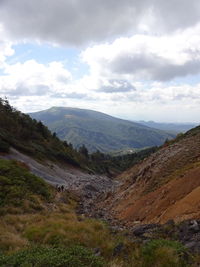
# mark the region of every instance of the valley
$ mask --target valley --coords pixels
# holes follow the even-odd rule
[[[91,266],[126,267],[155,266],[198,266],[200,249],[199,243],[200,221],[199,193],[200,183],[200,127],[193,128],[184,134],[178,135],[175,139],[167,140],[161,146],[151,150],[137,152],[134,156],[127,155],[132,165],[125,171],[116,166],[122,162],[124,155],[112,159],[97,153],[101,157],[97,158],[82,154],[50,132],[43,124],[12,108],[7,101],[1,100],[0,111],[4,115],[0,117],[0,183],[1,191],[0,214],[1,218],[0,227],[0,260],[1,266],[21,266],[25,263],[31,266]],[[56,188],[63,185],[65,189],[61,191]]]
[[[194,0],[152,0],[103,0],[99,1],[91,0],[0,0],[0,267],[200,267],[200,57],[200,1]]]

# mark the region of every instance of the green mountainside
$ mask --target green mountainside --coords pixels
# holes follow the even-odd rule
[[[69,145],[65,142],[58,139],[55,134],[52,134],[45,125],[41,122],[31,118],[30,116],[20,112],[11,106],[8,101],[0,98],[0,152],[8,152],[10,147],[13,147],[22,152],[35,158],[40,160],[44,160],[48,159],[54,161],[59,161],[77,166],[81,166],[81,158],[79,158],[80,154],[76,151]]]
[[[49,129],[40,121],[33,119],[28,115],[21,112],[17,110],[10,105],[8,101],[0,98],[0,153],[8,153],[10,150],[10,148],[14,148],[23,153],[30,156],[39,161],[44,162],[48,160],[54,162],[64,165],[68,164],[78,168],[80,168],[88,172],[98,172],[105,173],[109,172],[107,165],[110,164],[102,162],[101,165],[99,162],[104,155],[97,153],[93,154],[89,156],[87,150],[84,146],[80,148],[78,152],[73,146],[65,141],[61,141],[56,135],[51,133]]]
[[[155,129],[136,123],[129,121],[116,118],[96,111],[75,108],[55,107],[50,108],[50,109],[29,114],[33,119],[41,120],[46,125],[47,125],[52,132],[56,132],[57,136],[63,140],[72,143],[75,148],[78,148],[84,144],[88,149],[91,152],[98,150],[102,152],[107,152],[119,150],[124,150],[136,148],[141,148],[161,145],[166,139],[170,139],[174,137],[174,134]]]
[[[23,153],[32,157],[35,159],[43,162],[47,160],[64,165],[69,164],[82,169],[90,173],[97,173],[106,174],[110,176],[115,176],[139,160],[144,157],[153,152],[155,148],[143,150],[142,154],[133,153],[130,155],[117,157],[117,155],[106,155],[98,151],[88,155],[88,149],[84,146],[80,146],[78,150],[74,149],[73,146],[65,141],[61,141],[54,132],[53,135],[44,124],[40,121],[33,119],[28,115],[22,113],[11,106],[8,101],[0,98],[0,153],[8,153],[11,147],[12,147]]]

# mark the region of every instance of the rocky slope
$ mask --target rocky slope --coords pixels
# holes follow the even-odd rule
[[[132,226],[136,224],[155,223],[164,223],[171,219],[177,222],[189,219],[196,219],[200,218],[200,131],[200,126],[190,131],[174,142],[165,145],[158,151],[152,155],[124,173],[119,178],[123,183],[114,194],[105,196],[105,201],[97,207],[104,207],[107,215],[117,219],[127,226]]]
[[[61,164],[46,160],[46,161],[39,162],[32,158],[20,152],[13,148],[11,148],[9,153],[0,154],[0,158],[9,159],[13,159],[23,163],[29,168],[31,172],[39,177],[43,178],[46,182],[54,186],[59,185],[59,186],[64,185],[65,190],[69,190],[84,199],[86,206],[88,201],[90,202],[102,193],[113,191],[115,186],[120,183],[111,179],[106,176],[95,174],[89,174],[80,169],[76,168],[71,165]]]

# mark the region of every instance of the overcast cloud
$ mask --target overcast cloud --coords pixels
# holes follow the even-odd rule
[[[7,95],[15,106],[24,111],[40,110],[53,105],[73,106],[94,109],[115,115],[138,119],[148,119],[174,120],[173,112],[177,114],[177,120],[180,120],[181,112],[180,116],[174,111],[178,108],[184,114],[183,120],[198,120],[200,97],[200,0],[123,0],[34,0],[0,0],[0,97]],[[77,54],[72,56],[77,67],[77,73],[84,73],[76,76],[70,68],[66,67],[65,61],[51,59],[51,55],[43,62],[42,58],[32,58],[22,61],[14,46],[35,42],[43,46],[47,44],[61,48],[76,48]],[[27,50],[23,51],[24,55],[28,54]],[[167,106],[170,112],[166,114]],[[16,56],[13,61],[12,55]]]
[[[1,0],[0,5],[0,18],[5,28],[9,31],[10,35],[20,39],[22,38],[27,39],[31,38],[44,41],[55,42],[59,44],[72,44],[79,45],[85,43],[105,40],[105,38],[114,38],[112,37],[126,34],[134,33],[138,30],[142,30],[158,32],[172,31],[193,26],[199,21],[200,7],[200,2],[196,0],[175,0],[171,1],[159,0],[125,0],[123,1],[109,0],[37,0],[33,1],[29,0]]]

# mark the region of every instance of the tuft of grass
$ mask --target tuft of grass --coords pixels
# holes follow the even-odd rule
[[[6,231],[1,234],[0,251],[14,251],[18,250],[22,248],[24,248],[28,245],[28,241],[19,234],[18,233],[14,233],[7,231]]]

